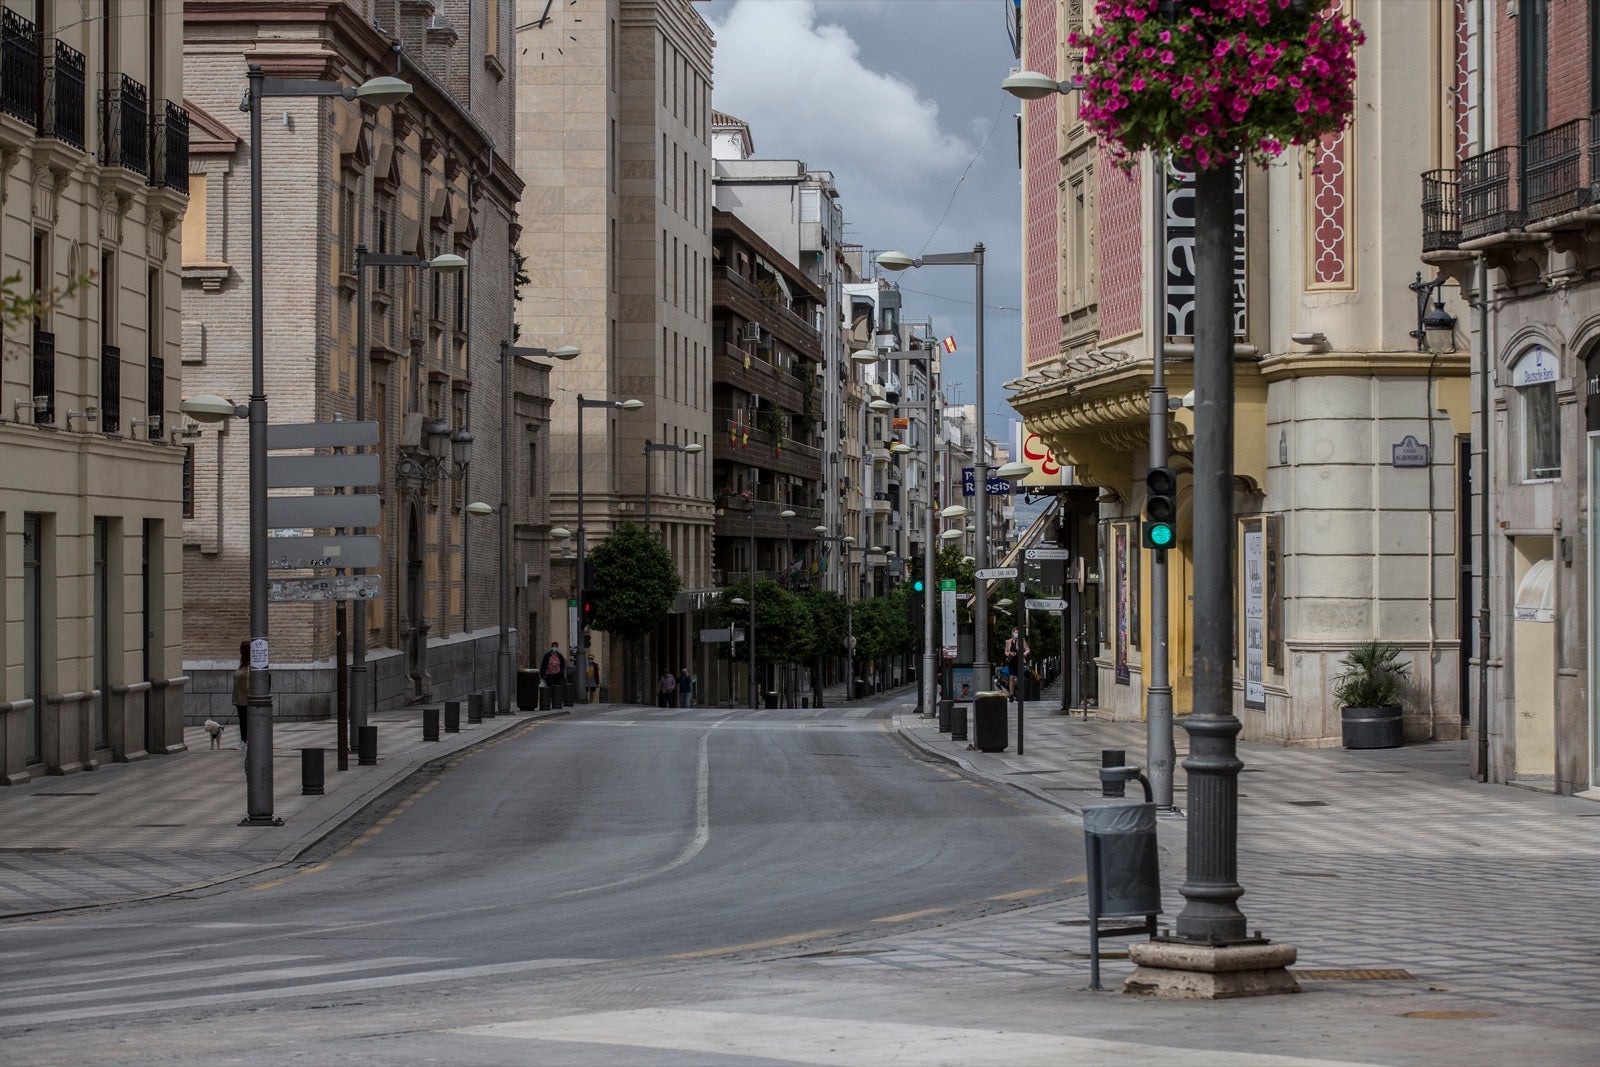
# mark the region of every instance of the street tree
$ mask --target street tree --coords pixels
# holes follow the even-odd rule
[[[621,638],[628,643],[628,658],[631,665],[629,692],[636,695],[649,692],[650,665],[640,645],[668,615],[681,588],[681,580],[664,545],[644,527],[625,521],[588,554],[595,567],[595,611],[593,628]]]

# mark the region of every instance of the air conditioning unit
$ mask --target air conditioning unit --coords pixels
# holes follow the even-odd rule
[[[759,322],[749,321],[744,324],[743,333],[743,340],[751,342],[759,342],[761,337],[761,327]]]

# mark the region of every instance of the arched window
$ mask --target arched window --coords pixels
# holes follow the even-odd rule
[[[1517,394],[1517,409],[1515,418],[1518,453],[1515,463],[1523,481],[1557,480],[1561,474],[1560,442],[1556,395],[1556,382],[1559,375],[1557,358],[1543,346],[1534,346],[1523,353],[1512,366],[1512,386]]]

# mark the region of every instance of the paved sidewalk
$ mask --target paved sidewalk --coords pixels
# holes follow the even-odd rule
[[[1466,741],[1415,745],[1390,750],[1294,749],[1241,743],[1239,862],[1243,909],[1253,929],[1299,947],[1299,973],[1402,969],[1413,977],[1393,984],[1398,992],[1427,990],[1519,1007],[1590,1010],[1600,999],[1600,910],[1592,905],[1600,877],[1600,804],[1476,782],[1468,777]],[[919,716],[902,703],[894,718],[900,734],[927,753],[1076,814],[1099,793],[1100,750],[1123,748],[1130,763],[1145,764],[1143,724],[1096,721],[1058,714],[1027,715],[1024,756],[1016,756],[1014,703],[1007,751],[983,754],[938,732],[935,716]],[[1088,950],[1082,901],[1031,922],[1017,915],[1017,950],[1070,949],[1074,957]],[[1159,820],[1165,925],[1181,910],[1187,823],[1179,817]],[[1106,988],[1117,988],[1132,966],[1115,960],[1105,966]],[[1181,766],[1175,780],[1175,805],[1187,807]],[[1188,738],[1177,729],[1180,762]]]
[[[439,742],[422,741],[422,704],[379,713],[368,718],[378,729],[378,764],[361,767],[352,752],[348,772],[337,771],[336,724],[330,721],[276,723],[273,735],[274,814],[285,824],[274,827],[239,827],[247,811],[243,752],[233,748],[238,728],[229,722],[221,749],[213,750],[202,726],[185,729],[186,752],[64,776],[45,776],[0,791],[0,918],[130,900],[218,883],[290,862],[426,763],[467,749],[507,731],[559,712],[519,712],[468,725],[464,702],[460,733],[441,733]],[[325,795],[301,795],[301,747],[324,747]]]

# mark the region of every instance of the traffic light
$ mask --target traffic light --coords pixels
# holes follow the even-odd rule
[[[913,555],[909,561],[909,572],[912,578],[911,585],[912,594],[920,596],[925,592],[924,571],[924,558],[920,555]]]
[[[1176,541],[1176,474],[1170,467],[1151,467],[1146,476],[1146,519],[1142,528],[1144,547],[1163,550],[1172,547]]]
[[[581,626],[586,628],[592,625],[596,607],[596,568],[593,560],[585,560],[583,566],[582,581],[579,601]]]

